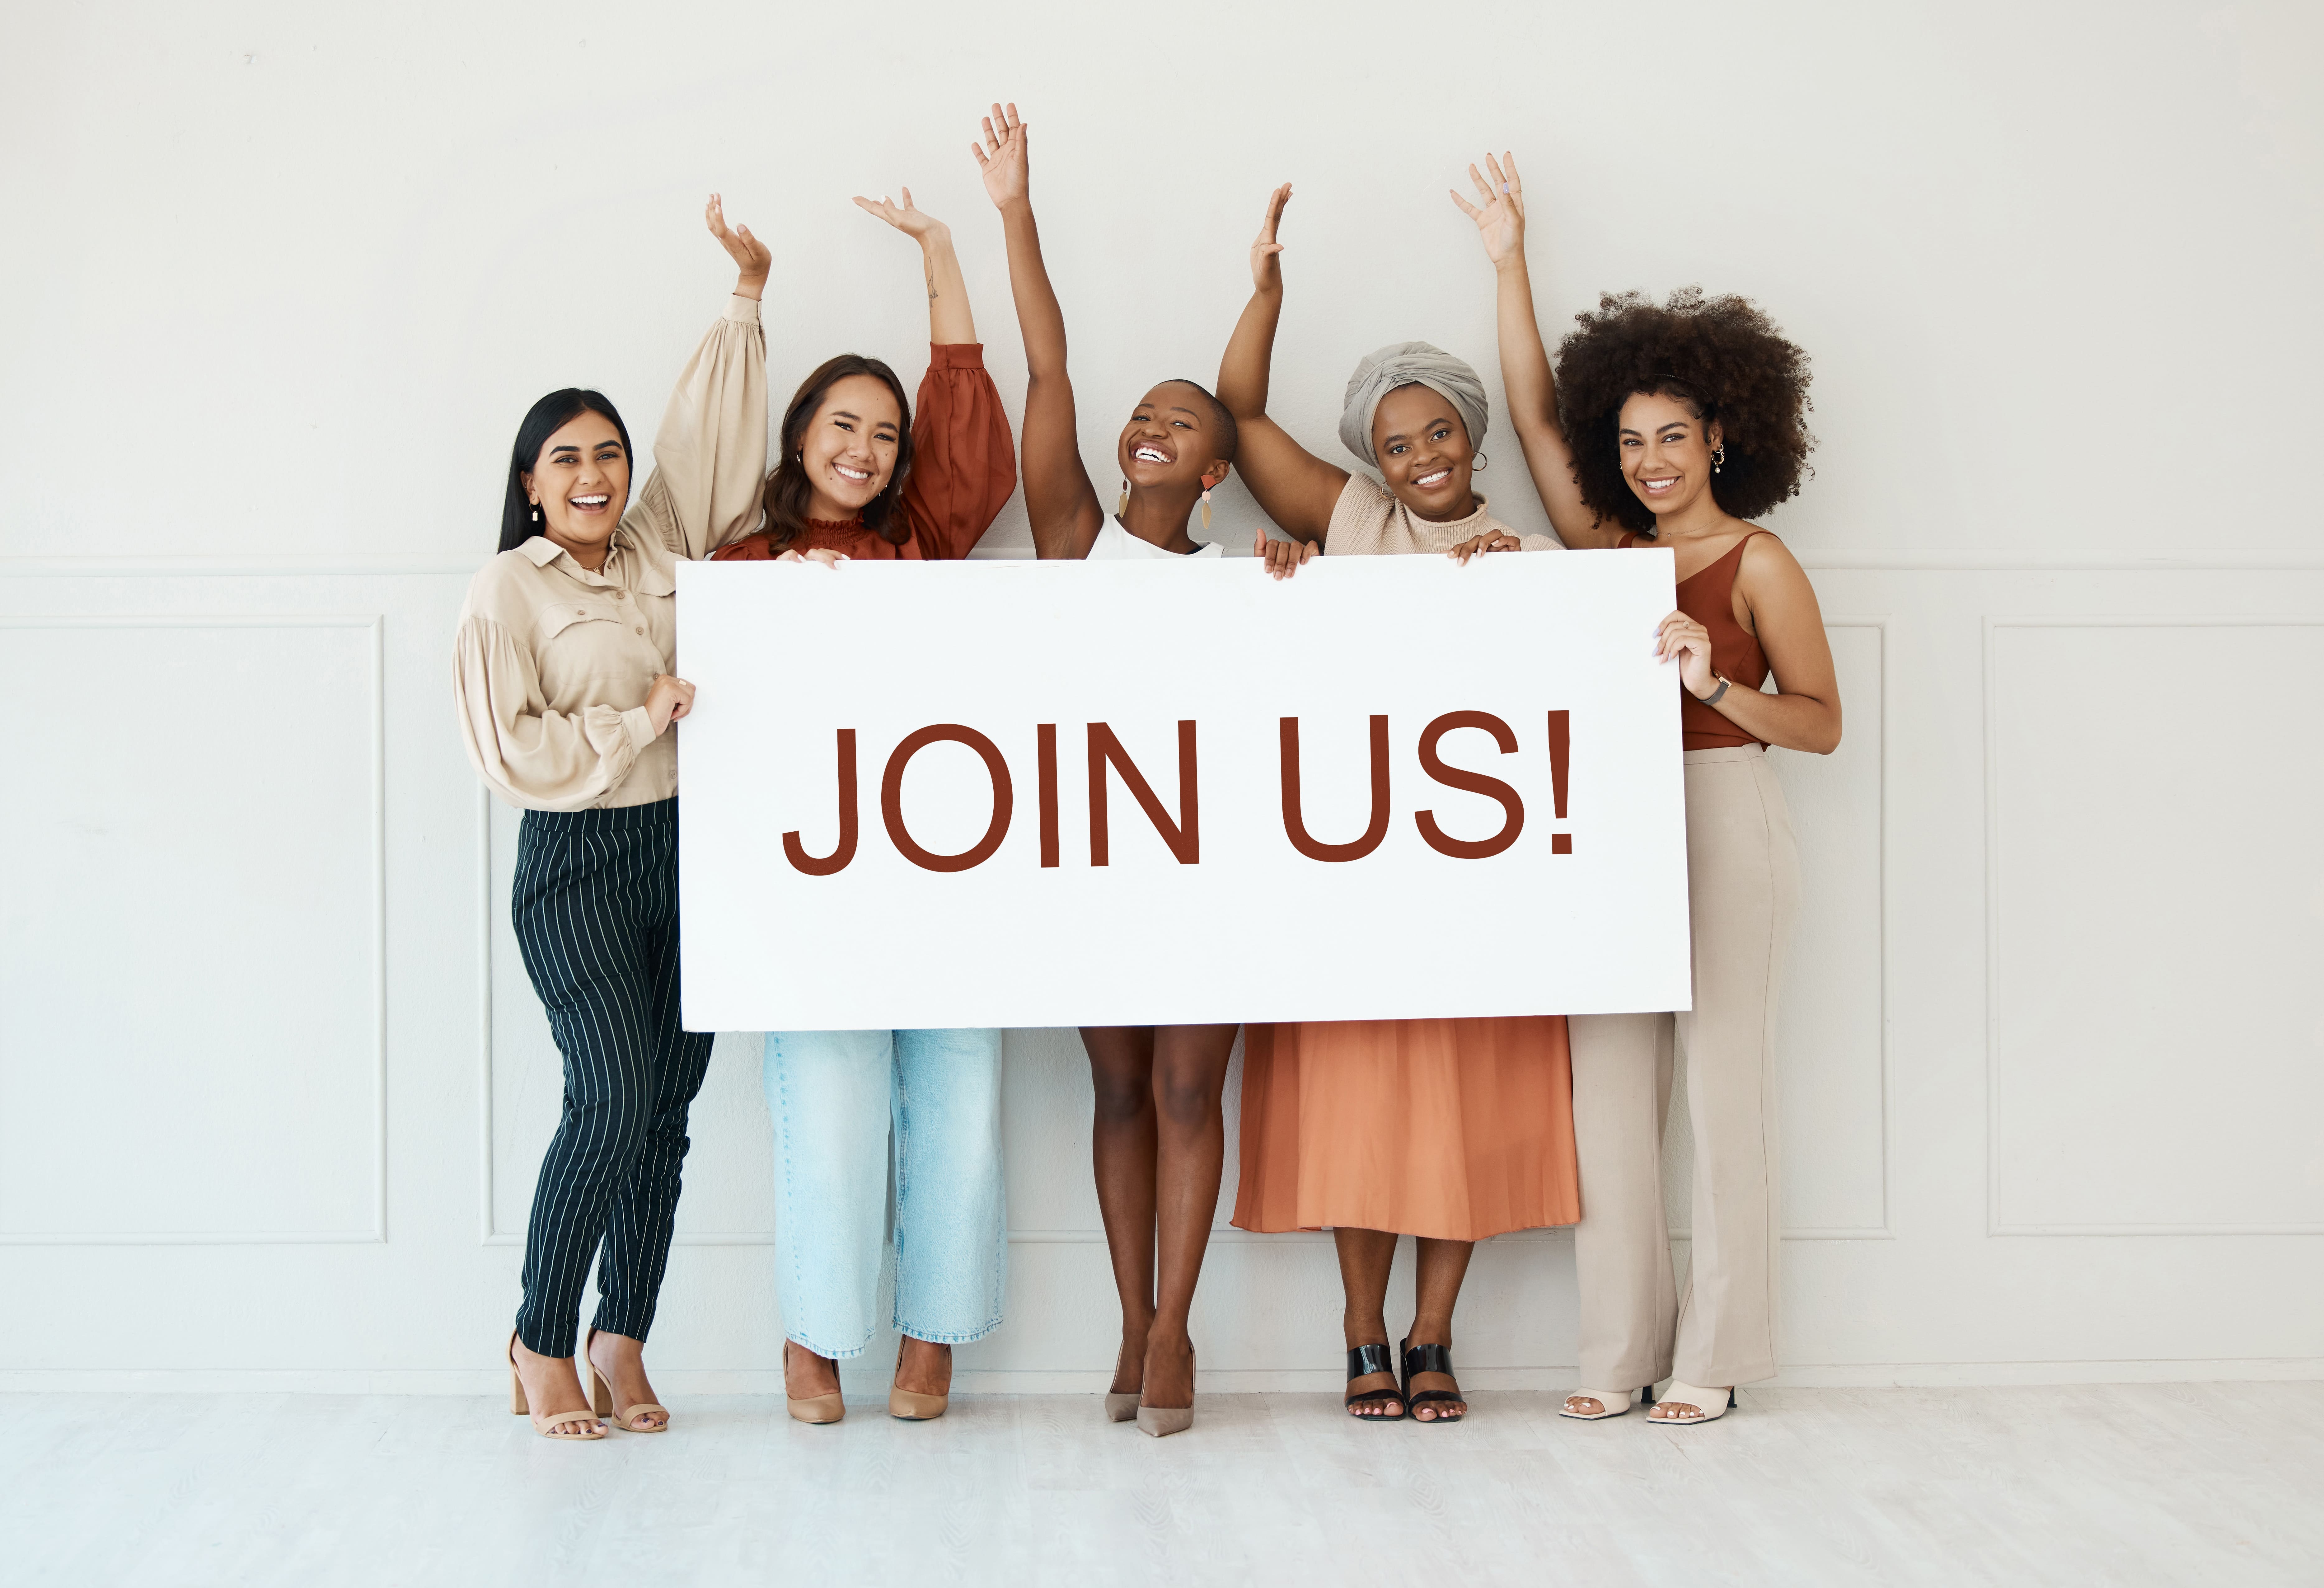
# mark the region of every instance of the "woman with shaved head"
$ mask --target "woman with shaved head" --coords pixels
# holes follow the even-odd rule
[[[1122,1313],[1122,1341],[1106,1402],[1108,1416],[1160,1437],[1191,1426],[1195,1358],[1186,1323],[1218,1196],[1223,1158],[1222,1088],[1237,1025],[1083,1028],[1095,1094],[1092,1158]],[[1237,452],[1237,425],[1226,407],[1200,384],[1185,379],[1162,381],[1139,395],[1116,440],[1122,490],[1110,516],[1081,458],[1062,311],[1046,270],[1028,193],[1028,129],[1014,107],[994,105],[973,149],[1003,222],[1013,291],[1027,355],[1028,380],[1020,448],[1027,510],[1038,558],[1173,559],[1221,555],[1221,546],[1194,541],[1189,527],[1198,505],[1208,528],[1210,491],[1223,480]]]

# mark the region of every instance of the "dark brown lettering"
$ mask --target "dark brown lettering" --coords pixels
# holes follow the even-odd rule
[[[881,812],[890,837],[900,854],[918,866],[936,872],[954,872],[968,870],[992,856],[1005,837],[1013,812],[1013,789],[1005,759],[988,737],[962,725],[942,724],[927,726],[907,736],[890,756],[881,783]],[[900,787],[909,759],[920,750],[941,740],[966,744],[982,758],[992,783],[993,810],[986,833],[973,847],[957,855],[938,855],[920,846],[907,832],[900,807]]]
[[[1286,835],[1296,849],[1305,857],[1323,862],[1348,862],[1363,858],[1376,849],[1386,834],[1389,815],[1388,719],[1384,714],[1370,716],[1370,786],[1371,807],[1370,824],[1360,838],[1346,844],[1324,844],[1314,838],[1305,827],[1302,812],[1298,717],[1280,718],[1281,785],[1282,815]]]

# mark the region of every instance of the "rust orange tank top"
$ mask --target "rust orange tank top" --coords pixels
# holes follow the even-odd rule
[[[1711,640],[1713,669],[1738,688],[1760,688],[1769,669],[1756,635],[1744,629],[1732,614],[1733,586],[1744,551],[1751,540],[1772,531],[1754,530],[1714,562],[1676,584],[1676,607],[1703,626]],[[1696,699],[1681,683],[1683,749],[1688,751],[1763,743],[1718,711]],[[1626,532],[1621,547],[1655,543]]]

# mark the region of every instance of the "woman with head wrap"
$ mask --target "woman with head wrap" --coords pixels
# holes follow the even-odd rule
[[[1314,1022],[1248,1028],[1242,1100],[1241,1175],[1233,1223],[1257,1232],[1332,1227],[1343,1279],[1349,1414],[1370,1421],[1457,1422],[1466,1412],[1450,1356],[1452,1317],[1474,1242],[1508,1231],[1573,1223],[1579,1213],[1565,1020],[1547,1018]],[[1296,540],[1259,542],[1274,577],[1288,577],[1308,556],[1434,552],[1464,560],[1480,550],[1555,549],[1549,536],[1520,537],[1493,518],[1471,486],[1489,415],[1483,383],[1471,365],[1424,342],[1397,343],[1365,356],[1348,384],[1339,435],[1351,452],[1380,470],[1380,480],[1323,462],[1296,443],[1266,414],[1269,357],[1283,297],[1277,231],[1290,189],[1275,192],[1251,255],[1255,289],[1222,360],[1218,389],[1239,425],[1242,475],[1263,508]],[[1416,1237],[1415,1319],[1399,1357],[1391,1354],[1385,1318],[1387,1283],[1399,1233]]]
[[[1500,351],[1512,421],[1552,522],[1568,544],[1591,547],[1667,546],[1675,553],[1676,607],[1657,627],[1658,653],[1680,663],[1692,962],[1692,1011],[1576,1017],[1572,1023],[1573,1104],[1587,1214],[1575,1231],[1581,1382],[1562,1414],[1586,1420],[1622,1415],[1666,1378],[1655,1421],[1692,1425],[1720,1417],[1734,1402],[1733,1386],[1773,1376],[1779,1238],[1771,1038],[1799,883],[1794,837],[1767,746],[1829,754],[1840,741],[1841,716],[1834,670],[1813,587],[1780,539],[1749,522],[1797,493],[1809,448],[1806,355],[1748,300],[1685,290],[1660,306],[1637,294],[1606,297],[1562,343],[1554,378],[1539,333],[1525,259],[1523,189],[1513,157],[1470,170],[1479,203],[1454,195],[1496,267]],[[1659,1168],[1675,1044],[1685,1050],[1693,1166],[1691,1262],[1685,1291],[1674,1286]]]
[[[1196,1362],[1187,1323],[1219,1195],[1224,1154],[1222,1091],[1237,1024],[1083,1027],[1093,1087],[1093,1166],[1122,1316],[1122,1339],[1105,1404],[1108,1417],[1159,1437],[1191,1426]],[[1142,393],[1116,439],[1122,492],[1113,514],[1105,513],[1080,451],[1062,311],[1046,269],[1028,193],[1028,128],[1012,106],[994,105],[973,149],[1003,222],[1010,271],[1028,368],[1022,442],[1025,501],[1038,557],[1046,559],[1116,559],[1167,561],[1222,554],[1219,544],[1196,542],[1189,531],[1198,504],[1207,528],[1209,491],[1225,478],[1237,450],[1236,426],[1218,400],[1193,381],[1166,380]]]

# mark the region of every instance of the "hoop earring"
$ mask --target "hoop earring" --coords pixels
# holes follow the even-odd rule
[[[1212,520],[1211,512],[1211,490],[1206,486],[1200,497],[1202,523],[1206,533],[1210,529]]]
[[[1721,471],[1726,454],[1726,449],[1723,442],[1713,451],[1712,459],[1714,475]]]
[[[1129,485],[1125,477],[1122,482],[1115,512],[1117,519],[1126,512],[1130,492]]]
[[[1480,450],[1475,456],[1472,461],[1472,472],[1484,472],[1488,466],[1489,459],[1487,454]]]

